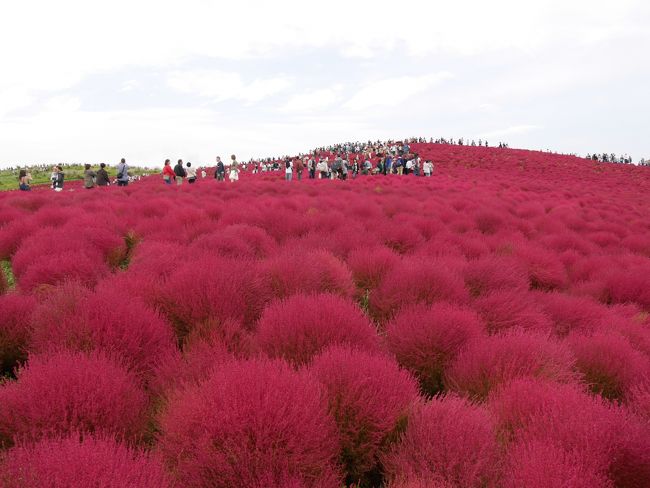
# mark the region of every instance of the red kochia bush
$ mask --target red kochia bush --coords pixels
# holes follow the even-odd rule
[[[353,302],[332,294],[304,295],[300,294],[270,304],[263,313],[255,340],[258,349],[271,357],[281,357],[295,365],[300,365],[308,362],[323,349],[331,345],[349,345],[370,351],[378,349],[378,338],[375,329],[368,319]]]
[[[348,348],[335,347],[327,350],[315,358],[311,370],[326,389],[330,413],[336,421],[341,442],[340,458],[345,469],[349,483],[360,482],[365,485],[373,475],[377,475],[379,454],[386,449],[388,442],[395,437],[400,424],[405,424],[410,407],[414,404],[418,396],[416,381],[405,370],[401,370],[393,358]]]
[[[370,294],[370,310],[376,319],[383,321],[390,319],[399,309],[407,305],[418,304],[430,304],[441,301],[464,303],[468,301],[468,294],[465,288],[463,280],[454,265],[443,260],[435,260],[420,258],[404,258],[384,276],[379,287]]]
[[[583,373],[585,380],[593,392],[600,394],[604,397],[613,400],[624,400],[636,384],[645,379],[650,379],[650,359],[644,354],[636,350],[627,339],[616,332],[600,332],[590,337],[575,335],[567,340],[576,358],[576,368]]]
[[[584,297],[572,296],[554,292],[555,293],[540,293],[535,296],[536,301],[544,311],[553,321],[553,329],[556,336],[560,337],[564,337],[571,333],[592,333],[607,322],[612,313],[604,306],[591,299]]]
[[[269,258],[260,265],[260,273],[266,295],[277,298],[284,298],[299,293],[332,293],[347,297],[353,296],[354,285],[351,273],[345,264],[329,252],[323,250],[307,251],[300,249],[289,249],[279,255]]]
[[[568,348],[540,334],[514,330],[504,334],[475,340],[463,349],[447,371],[446,382],[449,388],[479,398],[484,398],[493,389],[513,379],[523,377],[534,377],[545,378],[561,382],[573,381],[576,377],[573,371],[574,359]]]
[[[532,288],[544,290],[551,290],[563,288],[567,285],[568,279],[566,270],[556,254],[541,248],[535,247],[531,245],[527,246],[523,245],[517,252],[517,256],[526,266],[530,282]]]
[[[529,285],[527,273],[524,267],[516,259],[491,255],[474,260],[469,261],[464,272],[464,278],[468,289],[473,296],[479,296],[493,291],[506,289],[527,290]]]
[[[27,356],[27,344],[29,336],[29,319],[36,301],[30,296],[28,296],[12,293],[0,297],[0,374],[11,371],[20,361],[24,361]]]
[[[4,384],[0,389],[0,403],[3,407],[3,413],[0,417],[0,442],[10,443],[22,440],[38,439],[44,436],[65,435],[73,431],[92,432],[105,432],[120,435],[130,439],[137,438],[143,431],[145,424],[146,397],[135,379],[123,368],[101,354],[59,353],[44,357],[32,356],[24,368],[18,371],[17,381]]]
[[[54,257],[48,253],[27,267],[24,273],[18,279],[19,288],[27,292],[32,291],[41,285],[50,285],[54,286],[67,281],[77,281],[87,286],[91,287],[95,285],[99,279],[109,273],[109,268],[107,264],[97,257],[74,251],[67,251],[58,254]]]
[[[412,372],[419,380],[423,392],[432,395],[442,390],[444,374],[449,364],[469,341],[476,339],[483,333],[483,325],[475,312],[458,306],[444,303],[439,303],[428,307],[421,305],[413,306],[402,310],[388,325],[386,331],[386,341],[389,349],[397,358],[400,364]]]
[[[260,315],[266,299],[258,286],[252,262],[222,258],[218,256],[203,255],[185,263],[169,276],[158,296],[153,299],[156,305],[171,321],[179,338],[183,338],[193,330],[207,328],[218,328],[225,322],[233,320],[250,327]]]
[[[271,254],[276,246],[275,241],[261,228],[243,224],[229,226],[204,235],[195,240],[192,244],[192,248],[199,250],[208,251],[220,256],[236,258],[263,258]]]
[[[394,266],[399,263],[399,256],[393,251],[383,246],[377,246],[370,248],[365,247],[352,251],[349,255],[347,261],[353,275],[356,286],[363,291],[376,288],[385,274]]]
[[[487,331],[492,334],[516,328],[544,333],[551,333],[553,323],[536,302],[535,296],[524,290],[497,290],[475,300],[474,307],[485,322]]]
[[[401,479],[412,479],[433,477],[449,483],[454,486],[477,487],[486,486],[493,477],[497,458],[498,448],[494,423],[487,410],[454,396],[435,397],[411,416],[407,429],[400,442],[394,445],[384,459],[384,466],[388,480]]]
[[[505,463],[501,484],[502,488],[547,488],[551,487],[582,488],[613,488],[613,483],[606,477],[606,468],[600,459],[589,459],[580,451],[570,451],[557,446],[549,442],[540,441],[519,442],[509,448]]]
[[[109,437],[94,437],[84,436],[81,440],[78,434],[67,437],[43,440],[36,444],[16,447],[9,451],[0,465],[0,486],[4,488],[86,488],[90,487],[115,488],[163,488],[172,487],[160,461],[139,450],[133,450]]]
[[[616,486],[640,488],[647,485],[647,481],[650,477],[650,425],[642,423],[625,409],[604,400],[599,396],[588,395],[574,385],[565,385],[530,379],[522,379],[514,381],[495,393],[490,400],[490,408],[494,412],[503,435],[518,442],[541,441],[570,453],[578,453],[587,466],[603,466]]]
[[[35,311],[33,321],[33,331],[29,350],[37,353],[65,349],[73,351],[84,351],[101,350],[109,354],[116,354],[134,372],[140,377],[149,378],[159,361],[170,361],[177,351],[171,326],[139,299],[125,294],[123,290],[112,288],[93,293],[75,284],[67,284],[54,291]]]
[[[338,441],[333,420],[328,416],[325,398],[319,384],[304,373],[295,372],[284,362],[256,360],[230,363],[219,368],[202,384],[188,388],[171,399],[160,420],[161,429],[160,448],[179,485],[189,487],[228,487],[256,488],[262,486],[282,488],[290,480],[289,486],[336,488],[340,486],[340,479],[334,464],[337,454]]]

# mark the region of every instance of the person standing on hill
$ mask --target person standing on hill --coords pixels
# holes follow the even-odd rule
[[[297,157],[294,167],[295,172],[296,172],[297,178],[300,182],[302,175],[304,168],[304,164],[302,159],[298,158]]]
[[[191,167],[191,162],[187,162],[186,166],[187,166],[186,170],[187,180],[188,178],[188,183],[192,184],[195,183],[196,179],[196,169]]]
[[[164,165],[162,173],[165,184],[169,185],[173,184],[172,183],[175,179],[175,173],[171,166],[170,161],[169,159],[165,159]]]
[[[61,166],[57,165],[58,166],[54,166],[53,171],[51,175],[52,185],[52,189],[55,191],[62,191],[64,183],[64,173]]]
[[[307,165],[309,173],[309,179],[315,179],[316,167],[315,157],[311,156],[310,155]]]
[[[30,183],[31,183],[32,178],[30,172],[29,174],[25,169],[19,171],[19,189],[22,191],[31,191]]]
[[[236,158],[235,154],[231,155],[231,162],[229,176],[231,182],[238,181],[239,169],[239,164],[236,159]]]
[[[97,186],[106,186],[110,185],[109,176],[105,168],[106,164],[105,163],[101,163],[100,165],[100,169],[96,172],[96,176],[95,180]]]
[[[96,173],[91,169],[91,165],[89,164],[85,164],[84,177],[84,188],[86,189],[90,189],[94,188],[95,184]]]
[[[128,173],[129,167],[126,163],[125,159],[123,157],[117,167],[117,182],[118,186],[127,186],[129,181],[129,177]]]
[[[182,185],[183,181],[183,180],[186,176],[186,172],[183,166],[183,163],[181,159],[179,159],[176,166],[174,167],[174,171],[176,178],[175,178],[178,186]]]
[[[293,170],[293,163],[289,157],[285,161],[285,179],[286,181],[290,181],[292,180]]]
[[[219,181],[224,181],[225,179],[225,166],[220,157],[216,157],[216,163],[215,178]]]

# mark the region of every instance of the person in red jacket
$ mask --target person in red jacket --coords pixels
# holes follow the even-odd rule
[[[174,179],[175,179],[175,175],[174,171],[171,167],[169,158],[165,160],[164,167],[162,173],[165,184],[167,184],[171,185]]]

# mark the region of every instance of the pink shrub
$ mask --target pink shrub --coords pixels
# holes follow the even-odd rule
[[[624,400],[632,388],[640,381],[650,378],[650,359],[642,353],[634,349],[627,339],[615,332],[601,332],[589,337],[577,335],[570,338],[568,342],[576,358],[576,367],[584,375],[584,379],[592,391],[612,400]]]
[[[618,268],[608,270],[604,279],[605,295],[604,299],[608,302],[619,303],[634,302],[645,309],[646,311],[650,311],[650,264],[645,264],[645,266],[638,266],[634,265],[627,269]]]
[[[237,224],[228,226],[222,229],[216,230],[212,233],[202,235],[192,243],[192,247],[200,251],[207,251],[223,257],[252,259],[259,258],[263,258],[271,254],[276,246],[275,241],[261,228],[243,224]]]
[[[526,379],[514,381],[495,394],[490,401],[491,410],[495,413],[503,435],[519,442],[541,441],[567,453],[579,453],[581,460],[591,467],[604,466],[608,476],[618,486],[642,488],[650,477],[650,429],[627,411],[598,397],[589,396],[574,385],[560,385],[552,383]]]
[[[613,488],[613,484],[606,474],[606,467],[600,458],[591,459],[580,451],[570,451],[554,445],[549,442],[535,441],[517,443],[509,448],[505,463],[501,484],[505,488],[546,488],[550,487],[565,488]]]
[[[443,301],[455,303],[465,303],[468,299],[468,294],[460,274],[453,265],[442,260],[435,261],[418,258],[404,258],[401,262],[395,265],[384,277],[378,288],[371,293],[369,304],[371,313],[377,320],[384,321],[388,320],[405,305],[421,304],[428,305]]]
[[[510,258],[490,255],[474,260],[469,261],[464,273],[464,277],[466,285],[472,296],[476,297],[491,292],[498,290],[527,290],[529,285],[526,271],[517,260]]]
[[[270,304],[263,313],[255,340],[258,350],[274,358],[282,358],[297,366],[307,363],[316,355],[329,345],[348,345],[371,351],[378,349],[378,339],[375,328],[354,303],[341,297],[330,294],[308,295],[300,294]]]
[[[371,248],[361,248],[351,252],[348,257],[347,261],[348,265],[352,272],[356,286],[361,290],[370,290],[377,287],[386,273],[400,262],[397,254],[385,247],[381,246]]]
[[[628,396],[628,404],[632,411],[650,423],[650,382],[647,378],[645,381],[638,384],[632,388]]]
[[[68,281],[77,281],[89,287],[94,286],[100,278],[109,273],[108,265],[96,257],[73,251],[69,251],[58,254],[54,260],[48,253],[32,263],[18,279],[19,288],[27,293],[45,285],[55,286]]]
[[[249,327],[257,320],[267,299],[261,290],[256,278],[252,262],[208,256],[198,256],[193,260],[182,264],[170,275],[153,301],[156,306],[171,322],[180,340],[194,329],[218,328],[228,321],[234,320]]]
[[[220,368],[204,383],[187,389],[171,399],[160,420],[161,432],[159,444],[165,459],[180,485],[190,487],[282,487],[289,481],[291,486],[339,487],[340,482],[335,465],[338,443],[335,425],[328,415],[323,393],[318,383],[304,374],[296,372],[284,363],[258,360],[231,363]]]
[[[265,294],[277,298],[285,298],[298,293],[332,293],[347,297],[353,296],[354,290],[354,285],[351,273],[345,264],[330,253],[322,250],[310,251],[289,249],[278,255],[268,259],[260,265],[260,275],[264,288]]]
[[[535,298],[545,312],[553,320],[553,330],[555,335],[559,337],[565,337],[571,333],[592,333],[605,324],[612,313],[605,307],[591,299],[584,297],[578,297],[567,295],[560,293],[538,293]]]
[[[401,479],[414,479],[432,477],[443,480],[454,486],[473,487],[485,486],[494,478],[498,449],[494,422],[487,411],[462,399],[451,396],[436,397],[423,406],[412,415],[407,428],[400,442],[394,445],[384,459],[384,466],[388,480]]]
[[[399,254],[405,254],[413,251],[424,242],[424,239],[418,230],[414,226],[400,222],[397,223],[391,219],[378,224],[380,237],[383,244],[394,251]]]
[[[526,266],[530,282],[531,287],[537,289],[546,290],[563,289],[568,283],[568,279],[566,270],[560,261],[557,255],[538,247],[530,246],[525,246],[517,251],[517,255]]]
[[[399,312],[386,328],[386,341],[389,349],[396,357],[400,364],[413,373],[418,379],[423,392],[429,395],[434,395],[443,389],[443,379],[447,368],[465,345],[483,334],[483,324],[474,312],[457,306],[443,303],[438,303],[428,307],[420,305],[406,308]]]
[[[34,315],[32,337],[30,343],[30,350],[35,353],[43,353],[53,350],[65,350],[87,352],[98,350],[117,355],[132,372],[144,379],[148,379],[160,361],[169,361],[177,352],[172,329],[157,313],[147,307],[140,299],[126,295],[122,289],[106,289],[96,293],[91,293],[75,284],[70,284],[62,287],[50,295],[37,309]],[[53,309],[59,313],[53,314]]]
[[[490,391],[514,379],[524,377],[536,377],[562,382],[574,381],[577,376],[573,373],[574,359],[569,349],[541,334],[514,330],[503,334],[475,340],[462,350],[447,370],[446,383],[448,387],[454,390],[480,399],[485,398]]]
[[[410,408],[415,404],[418,395],[416,382],[405,370],[401,370],[392,358],[348,348],[335,347],[327,350],[315,358],[311,369],[316,377],[325,387],[329,404],[329,412],[337,423],[340,440],[340,459],[347,475],[348,484],[355,482],[367,486],[379,473],[379,455],[387,449],[389,442],[397,436],[398,431],[406,422]]]
[[[27,355],[27,345],[29,337],[29,320],[35,301],[31,296],[20,295],[15,293],[0,296],[0,374],[11,372],[18,364],[26,359]]]
[[[17,381],[5,383],[0,389],[0,402],[3,406],[3,414],[0,418],[0,440],[6,444],[23,440],[38,439],[45,436],[64,435],[75,431],[88,432],[105,432],[134,439],[143,434],[146,420],[145,413],[147,402],[145,395],[135,379],[115,362],[98,353],[90,355],[65,352],[42,357],[32,356],[24,368],[18,371]]]
[[[92,486],[107,488],[141,487],[146,488],[165,488],[172,487],[160,461],[140,450],[134,450],[108,437],[94,437],[86,436],[80,439],[78,434],[67,437],[42,440],[36,444],[16,447],[7,452],[0,466],[0,485],[4,488],[86,488]]]
[[[487,234],[495,234],[499,228],[504,225],[504,219],[498,212],[491,210],[479,210],[474,216],[475,223],[480,232]]]
[[[494,334],[516,328],[543,333],[549,333],[553,326],[552,322],[539,306],[531,293],[519,290],[502,290],[490,293],[477,299],[474,303],[475,308],[485,323],[489,333]]]

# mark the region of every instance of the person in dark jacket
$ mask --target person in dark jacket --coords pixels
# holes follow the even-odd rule
[[[215,178],[219,181],[224,181],[225,179],[225,167],[220,157],[216,157],[216,163]]]
[[[176,176],[176,181],[178,186],[182,185],[183,181],[187,174],[185,169],[183,166],[183,162],[179,159],[177,164],[174,168],[174,172]]]
[[[107,186],[110,184],[108,172],[107,172],[105,168],[106,166],[105,162],[100,164],[100,168],[96,173],[96,177],[95,181],[97,186]]]

